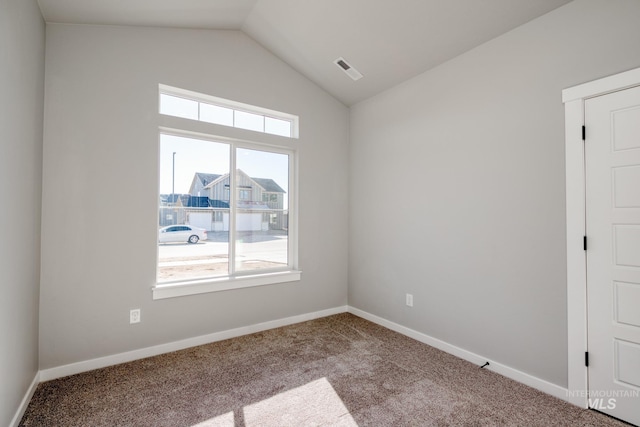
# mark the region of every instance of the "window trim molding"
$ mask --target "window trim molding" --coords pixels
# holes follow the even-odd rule
[[[230,275],[161,283],[156,280],[152,290],[154,300],[259,286],[300,281],[302,272],[298,266],[298,172],[299,154],[296,148],[263,143],[258,141],[251,141],[186,130],[159,126],[158,131],[158,145],[162,134],[180,137],[204,140],[213,142],[229,144],[232,163],[230,173],[230,179],[234,179],[236,164],[234,150],[238,148],[253,150],[263,149],[274,153],[285,154],[289,156],[288,208],[289,216],[289,226],[287,242],[288,260],[288,266],[278,270],[259,270],[234,273]],[[231,193],[230,228],[234,225],[233,220],[235,197]],[[229,259],[235,259],[235,243],[229,240]],[[156,243],[156,270],[159,262],[159,247]]]
[[[294,282],[301,280],[301,270],[285,270],[287,271],[267,272],[262,273],[232,276],[227,276],[187,281],[158,284],[152,287],[153,299],[155,300],[192,295],[253,287],[283,283]]]

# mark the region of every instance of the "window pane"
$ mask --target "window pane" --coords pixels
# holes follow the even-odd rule
[[[227,144],[161,134],[160,140],[160,169],[158,279],[158,283],[229,275],[228,271],[229,202],[223,200],[225,185],[229,185],[230,148]]]
[[[233,110],[229,108],[221,107],[209,104],[204,103],[200,103],[200,120],[206,122],[222,125],[229,126],[233,126]]]
[[[235,127],[255,131],[264,132],[264,116],[256,114],[235,110],[235,118],[234,125]]]
[[[164,94],[160,94],[160,113],[162,114],[196,120],[198,120],[198,102],[191,100],[170,95]]]
[[[291,122],[285,120],[277,119],[269,117],[265,117],[265,133],[288,137],[291,137]]]
[[[236,176],[236,186],[248,199],[238,199],[236,218],[236,256],[235,267],[236,271],[243,271],[282,268],[288,267],[288,202],[289,160],[288,155],[257,150],[237,149],[236,154],[237,171]],[[267,202],[262,196],[268,192]]]

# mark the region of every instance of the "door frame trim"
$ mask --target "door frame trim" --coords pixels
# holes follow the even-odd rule
[[[584,152],[584,145],[582,139],[582,126],[584,126],[584,106],[587,99],[626,89],[640,85],[640,68],[638,68],[562,90],[562,100],[565,106],[565,152],[566,186],[567,298],[568,346],[568,383],[567,400],[578,406],[588,408],[588,378],[585,363],[585,353],[588,349],[587,334],[587,289],[586,256],[583,245],[583,238],[586,232],[586,200]]]

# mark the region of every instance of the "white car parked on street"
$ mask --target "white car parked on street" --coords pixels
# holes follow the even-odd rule
[[[184,242],[194,244],[201,240],[207,240],[207,232],[206,230],[188,225],[173,225],[169,226],[163,227],[159,229],[159,242],[162,243]]]

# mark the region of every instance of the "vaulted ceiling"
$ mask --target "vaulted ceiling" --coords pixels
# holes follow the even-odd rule
[[[571,1],[565,0],[196,0],[38,0],[46,22],[53,23],[159,26],[168,27],[241,30],[345,104],[351,105],[375,95]],[[365,76],[354,82],[334,62],[340,56]]]

